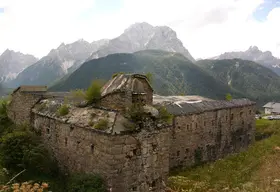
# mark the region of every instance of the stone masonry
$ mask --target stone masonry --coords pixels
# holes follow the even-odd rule
[[[190,166],[218,159],[230,154],[244,150],[254,141],[255,125],[254,121],[255,103],[245,99],[241,99],[229,101],[216,101],[201,97],[191,96],[174,96],[166,97],[153,95],[153,91],[145,76],[141,75],[119,75],[108,82],[102,89],[102,98],[99,106],[87,106],[82,108],[69,103],[69,114],[62,117],[57,114],[57,110],[63,103],[64,98],[69,93],[50,93],[42,91],[22,91],[18,89],[13,93],[11,102],[8,108],[9,117],[17,124],[28,122],[42,135],[42,139],[45,144],[55,156],[62,170],[70,173],[79,172],[100,174],[105,180],[109,188],[114,192],[144,192],[151,191],[160,192],[164,191],[170,168]],[[141,128],[131,122],[123,112],[132,104],[139,102],[144,106],[144,113],[148,116],[143,120]],[[169,123],[158,120],[158,106],[164,106],[169,113],[173,114],[173,121]],[[106,121],[106,127],[101,129],[96,126],[101,120]]]

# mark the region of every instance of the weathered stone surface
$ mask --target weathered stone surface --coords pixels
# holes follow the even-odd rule
[[[30,123],[31,119],[31,110],[36,103],[41,99],[41,96],[29,94],[30,93],[20,92],[20,90],[15,92],[14,92],[12,96],[13,99],[11,101],[8,107],[8,117],[12,120],[17,124]]]
[[[132,123],[122,114],[123,110],[134,102],[144,102],[143,106],[152,104],[152,89],[145,79],[138,78],[137,82],[132,80],[127,84],[132,90],[124,88],[125,92],[108,91],[100,102],[102,107],[94,108],[90,106],[79,108],[70,104],[68,114],[62,117],[57,116],[57,111],[63,102],[61,98],[52,98],[49,94],[47,99],[43,100],[42,95],[29,93],[14,92],[11,103],[8,108],[8,116],[16,123],[28,123],[41,133],[43,141],[56,158],[61,169],[70,172],[97,173],[103,177],[113,192],[144,192],[151,191],[160,192],[164,190],[170,168],[181,166],[189,166],[203,162],[212,161],[231,153],[238,152],[246,148],[254,141],[255,127],[255,105],[248,100],[220,101],[203,100],[196,102],[190,100],[182,101],[182,97],[171,97],[166,104],[168,110],[173,111],[174,118],[172,124],[160,123],[152,117],[144,119],[139,130],[127,123]],[[104,118],[108,120],[108,127],[104,130],[95,129],[94,126],[99,120]],[[152,116],[157,117],[153,107],[146,107],[147,111],[151,112]],[[138,91],[138,95],[132,94],[133,90]],[[164,98],[161,97],[159,103],[163,103]],[[139,94],[143,89],[146,94]],[[118,88],[115,84],[112,88]]]

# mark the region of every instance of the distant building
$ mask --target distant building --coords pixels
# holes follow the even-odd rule
[[[280,103],[272,102],[271,102],[267,103],[267,104],[263,106],[265,110],[265,114],[280,114]]]

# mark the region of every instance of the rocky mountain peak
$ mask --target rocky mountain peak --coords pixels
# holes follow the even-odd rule
[[[58,48],[59,49],[60,48],[64,48],[65,47],[65,43],[64,42],[60,44]]]
[[[182,54],[186,57],[192,61],[195,61],[188,51],[183,45],[181,41],[177,37],[176,32],[170,28],[166,26],[153,26],[145,22],[140,23],[136,23],[130,26],[118,37],[109,41],[108,45],[104,46],[99,50],[91,55],[88,60],[94,59],[106,56],[110,54],[119,53],[131,53],[143,50],[154,49],[172,52],[177,52]]]
[[[0,79],[7,81],[15,78],[17,74],[23,70],[27,67],[35,63],[37,60],[38,59],[33,56],[28,54],[25,54],[8,49],[6,49],[0,56]]]
[[[259,48],[256,46],[250,46],[248,50],[249,51],[259,51]]]
[[[92,53],[96,51],[102,46],[104,41],[101,42],[99,41],[91,43],[88,42],[83,39],[80,39],[70,44],[61,43],[56,49],[52,49],[47,56],[43,57],[37,62],[33,65],[27,68],[17,75],[16,79],[15,79],[9,83],[9,87],[16,87],[21,84],[32,85],[47,85],[69,73],[70,73],[77,69]]]
[[[148,23],[144,22],[139,22],[131,25],[126,29],[125,29],[124,33],[131,33],[132,31],[145,32],[153,29],[154,27]]]
[[[262,54],[262,51],[256,46],[250,46],[248,50],[245,52],[252,54]]]
[[[248,50],[244,51],[234,52],[227,52],[216,57],[212,58],[213,59],[231,59],[238,58],[240,59],[254,61],[270,69],[279,75],[280,75],[280,59],[274,57],[270,51],[266,51],[264,52],[260,50],[257,46],[250,46]]]
[[[11,52],[15,52],[9,49],[7,49],[2,53],[2,57],[3,55],[7,55],[10,54]]]

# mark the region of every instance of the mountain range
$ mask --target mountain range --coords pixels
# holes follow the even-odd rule
[[[162,95],[186,94],[191,95],[200,95],[216,99],[224,99],[226,94],[229,93],[236,97],[246,97],[258,102],[263,103],[272,99],[277,99],[280,95],[280,77],[269,69],[257,63],[250,61],[238,59],[224,60],[201,60],[194,63],[179,53],[173,53],[156,50],[146,50],[129,54],[112,54],[108,56],[86,62],[78,69],[70,75],[62,80],[51,88],[52,91],[68,91],[83,88],[87,88],[92,80],[97,79],[109,80],[113,74],[117,72],[134,73],[145,73],[149,72],[153,74],[153,86],[156,93]]]
[[[73,71],[79,67],[90,55],[94,51],[95,51],[108,42],[107,40],[102,40],[91,43],[90,43],[82,39],[70,44],[66,44],[62,43],[57,49],[52,49],[47,56],[43,57],[32,65],[28,67],[20,73],[18,75],[16,78],[8,83],[8,87],[16,87],[22,84],[27,85],[49,85],[54,81],[59,79],[68,73]]]
[[[280,75],[280,59],[273,56],[271,52],[269,51],[262,52],[257,46],[250,46],[249,49],[243,52],[242,51],[238,52],[228,52],[224,53],[219,56],[212,58],[213,59],[233,59],[238,58],[240,59],[253,61],[258,63],[270,69],[279,75]]]
[[[98,59],[94,59],[84,63],[81,67],[49,89],[53,91],[67,91],[82,88],[87,88],[90,84],[92,80],[97,79],[109,80],[112,76],[112,74],[119,72],[130,73],[145,73],[149,72],[153,74],[153,86],[155,90],[155,93],[163,95],[182,94],[198,94],[215,98],[223,97],[225,93],[230,92],[230,89],[222,83],[217,81],[210,75],[204,71],[180,53],[167,52],[159,50],[146,50],[133,53],[124,53],[112,54]]]
[[[0,55],[0,82],[5,82],[15,78],[15,77],[27,67],[36,62],[38,59],[31,55],[25,54],[11,50],[7,49]]]
[[[86,88],[93,79],[102,79],[106,80],[110,79],[112,74],[117,72],[142,73],[151,72],[154,76],[154,81],[153,85],[156,93],[164,95],[181,94],[195,94],[215,98],[224,98],[226,93],[230,93],[235,97],[246,97],[256,100],[264,101],[268,99],[276,99],[280,94],[278,91],[280,86],[278,73],[280,76],[280,66],[279,59],[273,56],[270,51],[262,52],[255,45],[243,52],[227,52],[219,56],[209,59],[196,61],[178,38],[175,31],[168,27],[164,26],[153,26],[147,23],[136,23],[127,28],[121,35],[111,40],[105,39],[90,43],[82,39],[69,44],[62,43],[58,48],[50,50],[49,54],[43,57],[39,60],[32,56],[23,54],[9,50],[5,51],[0,57],[0,82],[4,81],[6,87],[14,88],[20,85],[49,85],[50,90],[59,91],[67,91],[78,88]]]
[[[128,28],[118,37],[111,40],[102,40],[91,43],[89,43],[83,40],[79,40],[71,44],[62,44],[56,49],[51,50],[49,54],[24,70],[12,81],[8,83],[8,87],[16,87],[22,84],[29,85],[37,85],[42,84],[49,85],[63,77],[65,75],[74,72],[84,62],[92,59],[106,56],[115,53],[131,53],[142,50],[153,49],[163,50],[171,52],[179,52],[192,61],[195,61],[187,49],[184,47],[182,42],[178,39],[175,31],[168,27],[164,26],[157,26],[155,27],[147,23],[136,23]]]
[[[222,82],[229,87],[232,91],[240,94],[255,101],[266,101],[270,100],[278,99],[280,95],[280,77],[275,73],[271,70],[255,62],[246,60],[236,59],[227,59],[223,60],[201,60],[195,63],[200,67],[217,80],[217,81]]]

